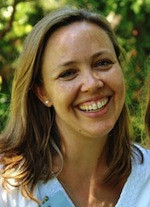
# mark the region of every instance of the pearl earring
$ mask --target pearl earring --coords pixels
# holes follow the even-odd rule
[[[45,105],[48,105],[49,104],[49,100],[46,100],[45,103]]]

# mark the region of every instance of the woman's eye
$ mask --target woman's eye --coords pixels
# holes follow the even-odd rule
[[[96,67],[104,69],[108,69],[112,66],[113,62],[109,60],[101,60],[99,61],[94,64],[94,67]]]
[[[59,78],[64,79],[70,79],[74,77],[76,73],[76,71],[74,70],[69,70],[65,71],[59,75]]]

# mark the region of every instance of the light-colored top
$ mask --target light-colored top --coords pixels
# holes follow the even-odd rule
[[[150,207],[150,150],[146,150],[140,147],[141,151],[143,152],[144,158],[144,163],[142,164],[138,163],[138,161],[133,161],[132,164],[132,169],[130,174],[123,188],[119,199],[115,207]],[[43,200],[47,195],[49,199],[41,206],[44,207],[75,207],[75,206],[69,197],[61,184],[56,177],[55,179],[49,180],[46,184],[40,183],[39,182],[35,188],[35,189],[34,193],[37,198]],[[11,192],[10,193],[6,192],[0,185],[0,207],[38,207],[38,204],[37,204],[33,201],[25,199],[21,194],[20,189],[21,188],[12,188]]]

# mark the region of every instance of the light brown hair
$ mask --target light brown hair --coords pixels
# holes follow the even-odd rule
[[[23,51],[18,64],[13,82],[11,103],[10,110],[10,116],[6,128],[0,136],[0,143],[1,163],[3,167],[2,171],[3,183],[6,188],[9,178],[14,178],[16,182],[16,186],[21,186],[23,195],[29,197],[38,202],[32,193],[35,185],[40,181],[46,181],[52,178],[52,163],[53,155],[57,152],[61,157],[61,147],[60,138],[55,121],[55,112],[52,106],[50,109],[40,102],[34,93],[33,89],[35,84],[42,85],[41,68],[44,49],[48,39],[52,33],[62,26],[66,26],[74,22],[81,21],[86,21],[97,25],[105,31],[113,44],[118,59],[120,62],[121,51],[110,25],[104,17],[100,15],[83,10],[74,9],[70,9],[61,9],[48,15],[39,22],[33,29],[26,39]],[[136,153],[142,156],[137,147],[131,144],[131,136],[129,126],[129,120],[127,107],[124,105],[119,118],[114,128],[110,133],[108,137],[106,159],[109,167],[109,171],[106,176],[105,183],[114,182],[112,183],[118,182],[124,177],[128,176],[131,170],[131,159],[133,156],[133,148],[136,149]]]

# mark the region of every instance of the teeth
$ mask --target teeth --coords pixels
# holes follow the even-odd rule
[[[80,108],[81,110],[85,110],[85,106],[81,106]]]
[[[91,104],[90,106],[89,104],[88,109],[88,110],[92,110],[93,109]]]
[[[105,105],[106,105],[108,101],[108,97],[107,99],[103,99],[102,101],[98,101],[97,103],[94,103],[90,105],[85,105],[79,106],[80,109],[84,111],[96,111],[100,109]]]
[[[87,106],[85,106],[85,110],[88,111],[89,109],[89,107]]]
[[[96,110],[97,109],[97,105],[98,104],[94,103],[93,102],[92,109]]]
[[[97,105],[98,108],[101,108],[102,106],[102,102],[98,102]]]

